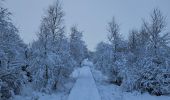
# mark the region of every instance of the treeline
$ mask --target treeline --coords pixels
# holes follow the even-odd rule
[[[119,24],[118,25],[113,17],[112,21],[108,24],[108,33],[109,31],[108,38],[109,42],[108,43],[102,42],[97,45],[96,51],[94,54],[94,58],[93,58],[96,68],[100,70],[109,77],[109,79],[108,77],[109,82],[119,85],[126,91],[140,91],[141,93],[145,92],[149,92],[150,94],[159,95],[163,95],[170,94],[170,38],[170,34],[166,30],[166,19],[163,15],[159,9],[154,9],[150,16],[150,20],[148,21],[143,20],[142,24],[141,29],[134,29],[130,31],[129,35],[128,40],[124,40],[121,35],[120,33],[120,29]]]
[[[19,95],[21,92],[23,87],[29,86],[35,90],[43,92],[48,93],[55,91],[63,90],[65,88],[63,84],[67,82],[69,78],[70,73],[72,72],[73,68],[81,66],[81,61],[88,56],[88,51],[84,42],[82,39],[82,32],[78,30],[76,26],[72,26],[70,36],[66,36],[64,21],[64,13],[61,5],[59,0],[48,8],[43,18],[42,19],[38,34],[37,33],[38,39],[34,41],[29,45],[25,44],[18,34],[19,32],[15,25],[11,22],[11,14],[7,9],[0,5],[0,100],[4,100],[8,99],[14,95]]]

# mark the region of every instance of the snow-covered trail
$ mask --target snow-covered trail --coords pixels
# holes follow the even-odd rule
[[[82,67],[80,71],[79,76],[74,86],[71,91],[70,96],[69,94],[68,100],[101,100],[101,98],[98,91],[93,77],[90,69],[88,65],[83,67]]]

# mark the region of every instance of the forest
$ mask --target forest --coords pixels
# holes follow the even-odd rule
[[[87,47],[87,45],[83,39],[83,31],[79,30],[78,25],[73,25],[70,29],[70,33],[66,33],[65,30],[64,18],[65,14],[63,10],[61,2],[57,0],[54,4],[49,6],[46,10],[42,18],[40,26],[37,33],[37,39],[30,44],[26,44],[19,35],[20,31],[13,23],[11,18],[12,13],[8,9],[1,5],[0,6],[0,100],[14,100],[15,95],[21,95],[26,88],[30,88],[34,91],[41,93],[48,94],[63,92],[69,94],[71,89],[64,84],[70,83],[74,84],[76,82],[76,78],[69,77],[71,76],[75,69],[83,68],[84,60],[85,59],[93,63],[91,66],[93,70],[99,71],[108,78],[105,81],[109,84],[115,85],[121,88],[122,91],[130,93],[136,91],[141,94],[146,93],[150,95],[158,97],[161,96],[170,96],[170,32],[167,31],[167,24],[166,18],[159,8],[153,9],[149,20],[142,20],[141,27],[140,29],[129,29],[128,39],[125,39],[120,32],[121,28],[115,17],[113,16],[109,23],[106,22],[107,28],[107,38],[108,42],[100,42],[96,47],[95,51],[90,51]],[[41,100],[36,96],[32,96],[30,100]],[[0,1],[0,4],[6,2]]]

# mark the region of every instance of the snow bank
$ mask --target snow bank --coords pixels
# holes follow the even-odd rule
[[[134,93],[124,93],[123,98],[124,96],[124,100],[170,100],[170,96],[153,96],[147,93],[143,94],[140,94],[136,93],[138,94]]]
[[[103,75],[101,72],[102,71],[95,70],[93,66],[91,69],[91,70],[93,74],[94,78],[97,83],[100,83],[105,81],[109,78],[108,77]]]
[[[61,93],[56,93],[58,94],[54,93],[56,94],[51,94],[51,95],[38,92],[34,92],[32,96],[15,96],[14,99],[11,100],[68,100],[66,99],[67,97],[67,96]]]
[[[75,81],[70,79],[65,85],[64,83],[64,89],[66,90],[50,93],[52,94],[41,93],[43,92],[38,92],[30,88],[32,87],[28,85],[28,86],[23,88],[22,93],[23,94],[19,95],[13,96],[15,97],[10,100],[67,100],[69,93],[75,82]]]
[[[81,68],[80,70],[80,68],[78,68],[74,69],[74,70],[70,76],[71,77],[77,79],[80,73]]]
[[[81,66],[85,66],[92,67],[93,65],[93,63],[87,59],[84,59],[82,62]]]
[[[99,84],[97,85],[99,90],[99,92],[102,98],[102,100],[170,100],[170,96],[154,96],[147,93],[143,94],[141,94],[138,92],[131,92],[133,93],[129,92],[123,92],[120,87],[112,84],[108,84],[106,83],[104,84]]]
[[[138,92],[124,92],[121,88],[120,86],[114,85],[106,82],[108,81],[106,81],[107,79],[104,75],[103,76],[101,72],[94,69],[92,71],[95,78],[97,87],[98,87],[99,93],[101,96],[102,100],[170,100],[170,96],[156,96],[148,94],[149,93],[142,94]]]

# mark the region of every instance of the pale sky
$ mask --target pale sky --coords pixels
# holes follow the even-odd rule
[[[149,15],[154,8],[159,8],[167,18],[167,22],[168,26],[167,28],[169,32],[170,30],[170,0],[62,0],[63,7],[65,14],[65,18],[66,32],[69,33],[69,30],[72,25],[78,25],[79,29],[83,31],[84,31],[84,39],[87,45],[90,50],[94,50],[97,44],[101,41],[106,41],[107,33],[108,35],[106,28],[107,28],[107,24],[111,19],[114,16],[119,24],[120,24],[121,31],[120,31],[122,35],[126,38],[129,31],[130,30],[134,28],[140,28],[142,22],[142,18],[148,19]],[[12,13],[13,13],[12,18],[16,26],[19,27],[21,38],[27,43],[32,42],[32,40],[36,39],[36,32],[38,31],[40,24],[42,16],[45,14],[45,10],[47,9],[50,4],[54,3],[55,0],[6,0],[5,4],[4,2],[5,7],[9,8]]]

